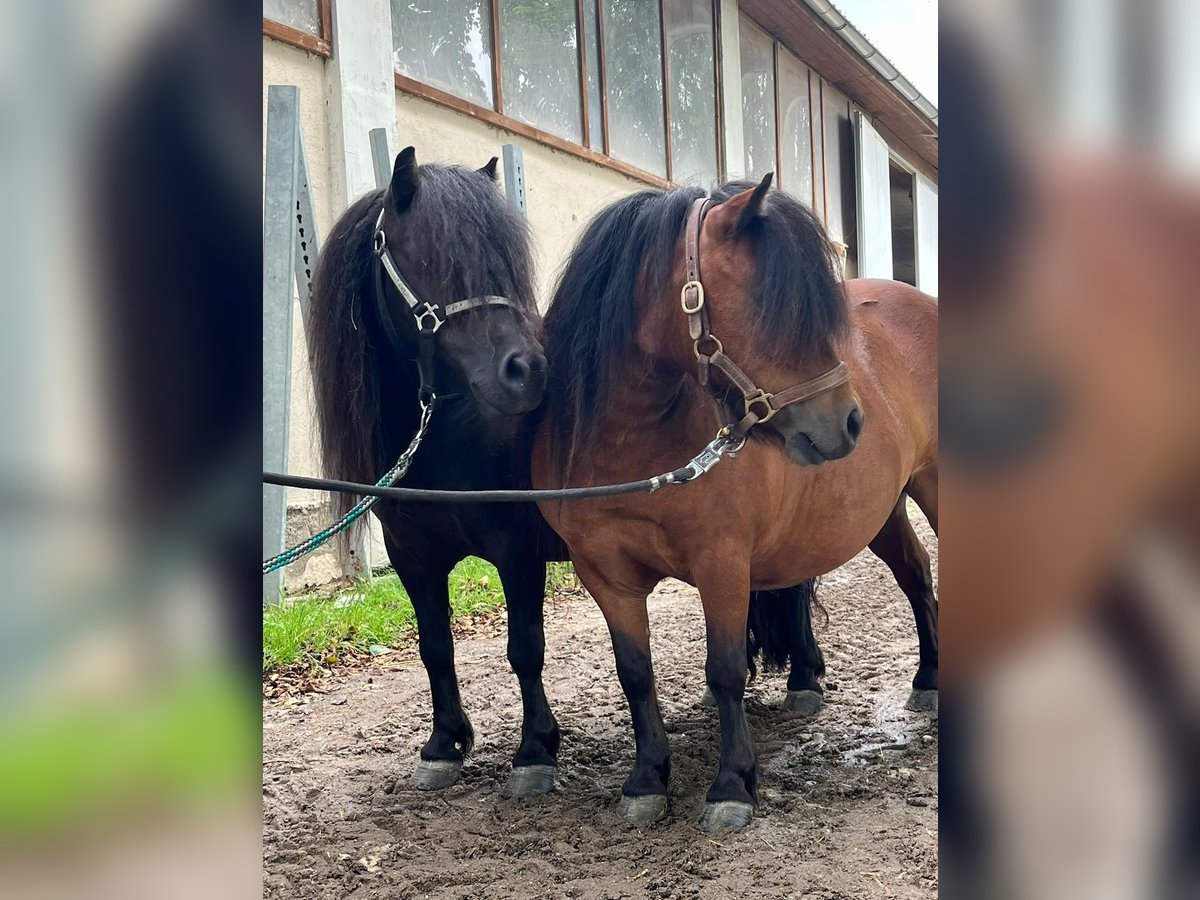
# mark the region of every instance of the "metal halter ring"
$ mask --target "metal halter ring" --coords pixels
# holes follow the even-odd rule
[[[705,297],[703,285],[698,281],[688,281],[683,286],[681,290],[681,305],[684,312],[689,315],[697,314],[703,309],[705,302]],[[696,293],[695,306],[689,306],[688,297],[689,289],[694,289]]]
[[[735,454],[741,450],[745,445],[748,439],[748,435],[741,435],[735,438],[732,431],[732,426],[726,424],[718,431],[717,438],[722,439],[726,442],[726,453]]]
[[[757,423],[764,423],[770,420],[779,410],[771,405],[771,401],[774,395],[759,388],[756,393],[745,397],[745,411],[748,416],[753,412],[753,408],[757,403],[766,408],[766,414],[759,417]]]
[[[713,342],[716,346],[715,352],[723,352],[723,344],[718,338],[711,334],[701,336],[694,341],[693,350],[697,359],[701,358],[700,346],[703,341],[708,340]],[[711,357],[714,354],[706,354]]]
[[[432,334],[437,332],[440,327],[444,324],[445,320],[433,307],[426,303],[423,310],[419,313],[414,313],[418,328],[421,333],[427,333]],[[432,319],[433,323],[432,327],[427,330],[425,322],[427,318]]]

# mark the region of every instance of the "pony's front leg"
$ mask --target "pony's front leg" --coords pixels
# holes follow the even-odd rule
[[[585,564],[575,560],[577,574],[602,611],[609,627],[619,680],[630,707],[636,747],[635,765],[622,788],[620,814],[629,821],[654,823],[666,815],[668,805],[667,788],[670,771],[670,749],[656,691],[649,638],[649,625],[646,601],[649,591],[632,593],[615,587]]]
[[[396,570],[411,600],[417,619],[420,656],[428,674],[433,710],[433,729],[431,737],[420,751],[420,757],[412,775],[412,786],[422,790],[439,790],[453,785],[459,778],[465,755],[470,752],[474,741],[473,729],[462,706],[454,661],[454,649],[450,623],[450,606],[447,580],[450,568],[437,567]],[[392,554],[394,565],[397,556]]]
[[[543,610],[546,570],[545,561],[532,554],[525,554],[498,566],[508,610],[508,659],[519,681],[523,707],[521,741],[513,760],[513,769],[505,789],[506,795],[516,797],[547,793],[554,788],[557,754],[560,741],[559,726],[547,702],[542,680],[545,649]]]
[[[743,827],[751,820],[757,801],[757,756],[743,704],[747,675],[746,627],[749,598],[749,573],[728,565],[737,555],[713,552],[706,557],[713,563],[695,574],[706,621],[707,645],[706,679],[719,711],[722,749],[719,772],[706,797],[707,802],[700,826],[705,831]]]

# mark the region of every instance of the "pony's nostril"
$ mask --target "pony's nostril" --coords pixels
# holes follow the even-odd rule
[[[503,380],[511,386],[523,387],[529,378],[531,371],[530,363],[525,354],[514,352],[507,357],[502,368]]]
[[[851,411],[847,419],[846,428],[848,434],[851,439],[856,441],[861,432],[864,420],[864,415],[860,407],[855,406]]]

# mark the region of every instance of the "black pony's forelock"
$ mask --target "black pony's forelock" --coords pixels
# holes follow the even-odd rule
[[[359,482],[374,482],[391,463],[381,439],[381,395],[387,371],[377,349],[387,346],[373,303],[375,260],[373,249],[374,226],[388,192],[382,188],[357,200],[336,223],[321,250],[313,278],[307,334],[313,370],[314,392],[323,468],[327,477]],[[389,216],[386,227],[393,256],[408,281],[421,298],[444,303],[487,294],[503,295],[537,321],[530,235],[525,220],[488,176],[464,167],[425,164],[419,167],[419,185],[410,207],[398,216]],[[336,494],[339,511],[344,512],[358,499],[351,494]],[[408,390],[408,385],[387,384],[388,390]],[[416,410],[415,366],[411,393]]]
[[[677,264],[676,250],[693,200],[705,194],[699,188],[685,187],[670,191],[644,190],[621,199],[600,212],[582,233],[561,273],[545,322],[551,385],[547,410],[558,467],[566,474],[571,462],[589,459],[599,431],[602,410],[610,403],[618,375],[624,371],[635,343],[641,292],[668,302],[682,286],[668,283]],[[800,360],[821,354],[848,328],[848,313],[836,266],[836,255],[821,223],[806,206],[782,191],[769,192],[761,217],[749,223],[743,236],[753,249],[755,268],[749,291],[755,320],[756,350],[777,360]],[[710,197],[719,204],[756,185],[752,182],[732,181],[715,188]],[[687,328],[681,313],[679,328]]]

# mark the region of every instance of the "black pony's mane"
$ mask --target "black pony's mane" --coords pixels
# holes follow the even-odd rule
[[[328,477],[372,484],[396,461],[388,456],[402,448],[384,447],[383,428],[384,386],[392,399],[399,392],[412,398],[412,418],[418,413],[416,367],[398,364],[376,313],[373,295],[376,272],[373,250],[374,225],[389,191],[383,188],[358,199],[337,222],[322,249],[313,277],[308,333],[323,468]],[[536,321],[537,313],[528,225],[488,175],[461,166],[420,165],[419,186],[409,208],[401,215],[388,217],[389,245],[399,268],[421,298],[444,303],[487,294],[503,295]],[[394,316],[401,338],[415,340],[415,330],[408,316]],[[350,494],[336,494],[339,511],[345,511],[358,499]]]
[[[619,200],[599,213],[582,234],[561,274],[545,322],[551,386],[547,411],[560,470],[566,472],[570,461],[590,457],[602,422],[598,411],[607,409],[630,361],[639,320],[639,294],[677,305],[681,284],[668,283],[678,264],[678,245],[691,203],[704,192],[687,187],[669,191],[647,189]],[[806,206],[782,191],[769,192],[761,216],[749,224],[745,237],[752,246],[756,270],[749,288],[755,317],[756,351],[776,359],[799,360],[827,351],[829,343],[848,328],[848,311],[835,266],[836,255],[821,223]],[[718,204],[755,185],[751,182],[735,181],[723,184],[710,194]],[[687,328],[681,311],[678,328]]]

